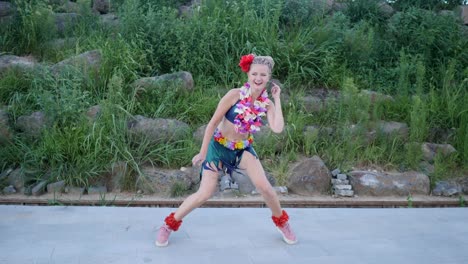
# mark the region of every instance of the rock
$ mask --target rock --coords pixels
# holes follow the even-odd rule
[[[434,161],[436,155],[440,153],[441,155],[446,156],[447,156],[455,152],[456,152],[456,150],[452,145],[448,144],[441,144],[427,143],[423,143],[422,146],[422,150],[424,159],[430,162]]]
[[[65,4],[66,1],[69,1],[67,0],[48,0],[48,3],[51,5],[61,5]]]
[[[338,167],[337,169],[335,169],[331,172],[332,176],[336,177],[337,175],[341,173],[341,171]]]
[[[11,27],[12,28],[14,27],[16,20],[14,15],[9,15],[11,16],[0,17],[0,27],[5,28]]]
[[[323,161],[317,156],[313,156],[312,158],[309,158],[302,161],[293,166],[291,170],[288,182],[288,188],[291,192],[303,195],[307,195],[328,194],[330,189],[331,173],[325,165]]]
[[[422,173],[410,171],[410,172],[399,173],[362,171],[352,171],[348,173],[350,182],[355,192],[360,195],[377,196],[406,196],[410,194],[414,195],[418,194],[425,195],[429,194],[430,188],[430,181],[428,176]]]
[[[363,144],[371,144],[377,137],[377,132],[374,130],[369,131],[367,128],[360,124],[352,124],[347,128],[349,132],[354,138],[356,140],[362,141]]]
[[[464,25],[468,25],[468,5],[462,5],[460,6],[459,7],[461,20],[462,20]]]
[[[95,10],[101,14],[105,14],[109,13],[110,9],[110,0],[93,0],[93,10]]]
[[[278,195],[287,195],[288,193],[288,188],[285,186],[274,186],[273,188]],[[252,195],[260,195],[260,194],[256,188],[255,190],[254,190],[249,194]]]
[[[347,180],[347,175],[345,174],[339,173],[341,174],[337,174],[336,177],[338,180]]]
[[[193,9],[189,6],[183,5],[178,8],[178,17],[192,17],[192,15]]]
[[[440,143],[446,143],[454,140],[454,139],[456,135],[456,129],[454,128],[447,129],[441,128],[430,128],[429,132],[428,139],[429,142]]]
[[[204,126],[199,127],[193,134],[194,141],[198,144],[202,144],[203,139],[207,125],[202,125]]]
[[[232,174],[232,180],[238,185],[238,189],[241,194],[251,194],[256,188],[251,181],[249,177],[246,173],[245,171],[241,170],[239,171],[234,171]],[[276,182],[275,178],[270,174],[266,172],[266,176],[271,185],[274,186]]]
[[[340,12],[344,13],[348,7],[348,4],[345,2],[336,2],[336,0],[333,4],[332,9],[333,12]]]
[[[62,5],[61,6],[61,10],[65,11],[63,12],[66,13],[79,13],[81,10],[80,5],[74,2],[68,1],[67,1]]]
[[[458,195],[462,193],[462,188],[459,184],[455,182],[444,181],[440,181],[438,182],[437,182],[433,191],[432,192],[433,195],[440,196],[451,196]]]
[[[388,95],[387,95],[377,92],[369,90],[361,90],[361,94],[369,96],[370,101],[373,105],[374,104],[378,102],[393,102],[395,101],[393,97]]]
[[[393,121],[387,122],[389,121],[380,121],[376,124],[378,131],[387,136],[392,136],[396,135],[407,140],[409,131],[408,126],[406,123],[402,123]]]
[[[335,0],[310,0],[311,6],[313,9],[323,13],[326,14],[331,12],[334,5]]]
[[[9,120],[8,113],[0,107],[0,145],[10,142],[13,136],[11,131],[9,127]]]
[[[190,127],[186,123],[173,119],[166,119],[158,118],[152,119],[137,115],[132,121],[128,122],[128,128],[130,132],[144,137],[154,143],[167,142],[171,142],[180,140],[186,138],[190,131]]]
[[[48,184],[47,187],[47,192],[50,193],[60,193],[64,192],[65,186],[65,181],[62,180],[62,181],[57,182]]]
[[[78,24],[78,14],[74,13],[54,13],[55,24],[57,31],[58,35],[63,35],[68,31],[69,31],[75,26]]]
[[[183,191],[189,190],[192,186],[192,182],[189,176],[185,172],[178,170],[169,170],[158,168],[151,166],[142,166],[140,171],[144,174],[138,178],[137,183],[137,188],[148,194],[156,193],[161,195],[170,196],[172,191],[175,190],[172,188],[178,188],[183,189]]]
[[[439,15],[444,16],[454,17],[456,16],[454,11],[450,10],[440,10],[439,13]]]
[[[333,186],[333,189],[336,190],[352,190],[352,186],[350,185],[346,185],[341,184]]]
[[[133,87],[140,93],[142,91],[149,91],[155,89],[167,88],[173,86],[177,87],[181,87],[187,90],[193,90],[194,82],[191,73],[184,71],[180,71],[182,72],[178,72],[170,74],[166,74],[159,76],[142,78],[137,80],[133,83]]]
[[[226,175],[221,176],[219,181],[220,187],[219,186],[220,191],[223,191],[227,189],[232,189],[231,186],[231,182],[234,182],[229,174],[224,174]],[[236,186],[238,187],[237,183]]]
[[[424,173],[429,175],[434,173],[435,171],[435,166],[426,161],[421,161],[419,165],[421,171]]]
[[[305,126],[304,129],[304,133],[303,133],[305,138],[310,137],[311,139],[327,137],[332,136],[334,132],[333,128],[327,127],[321,127],[314,125],[310,126]]]
[[[35,185],[28,185],[30,186],[26,186],[22,188],[22,190],[23,194],[28,196],[32,195],[32,190],[34,186]]]
[[[14,14],[14,8],[12,4],[12,3],[7,2],[3,1],[0,1],[0,17],[5,17],[10,16]]]
[[[196,10],[199,10],[201,4],[201,0],[193,0],[191,1],[185,5],[180,6],[178,9],[178,16],[181,17],[185,17],[189,18],[192,17],[192,16]]]
[[[107,187],[105,186],[92,186],[88,188],[88,194],[91,195],[99,194],[103,194],[107,193]]]
[[[288,190],[287,186],[275,186],[274,188],[277,193],[280,194],[288,194]]]
[[[84,195],[86,189],[83,187],[75,187],[71,186],[73,187],[65,187],[65,192],[69,194],[78,195]]]
[[[118,161],[120,162],[114,162],[111,166],[111,172],[110,174],[111,178],[109,183],[108,186],[111,191],[121,191],[124,183],[126,179],[130,172],[127,162],[123,161]]]
[[[102,60],[102,56],[100,50],[92,50],[72,57],[64,60],[52,66],[52,71],[57,74],[58,73],[65,70],[69,67],[76,67],[85,71],[94,72],[98,72],[100,68]]]
[[[104,14],[99,17],[99,22],[103,25],[109,28],[114,29],[118,29],[118,28],[120,25],[120,21],[117,15],[112,13],[108,13],[110,14]]]
[[[349,180],[341,180],[337,179],[333,179],[331,180],[332,184],[332,185],[336,185],[349,184]]]
[[[18,168],[9,173],[8,176],[8,184],[13,185],[16,190],[19,190],[23,188],[24,186],[24,175],[21,169],[22,168]]]
[[[42,112],[35,112],[28,116],[20,116],[17,120],[16,127],[28,135],[35,137],[39,137],[41,135],[42,129],[43,129],[47,126],[47,122],[45,114]]]
[[[309,96],[305,96],[302,98],[302,102],[307,112],[320,112],[323,108],[323,103],[321,99],[317,97],[308,95]]]
[[[463,177],[459,178],[456,180],[457,184],[459,184],[462,189],[462,191],[464,194],[468,194],[468,176]]]
[[[201,169],[201,165],[196,165],[198,166],[187,167],[189,168],[183,167],[180,170],[186,174],[190,180],[192,184],[192,186],[199,184],[201,179],[200,176]]]
[[[241,196],[242,196],[239,192],[238,190],[231,189],[227,189],[223,191],[218,191],[213,194],[213,197],[218,198],[224,199],[233,198],[237,198]]]
[[[7,71],[12,70],[27,71],[32,69],[36,66],[36,62],[34,58],[30,57],[20,57],[12,55],[0,55],[0,76],[7,72]]]
[[[385,1],[380,1],[380,3],[378,3],[378,6],[381,14],[386,17],[388,18],[392,16],[395,12],[395,10]]]
[[[49,49],[58,50],[62,50],[68,47],[70,47],[74,46],[77,42],[77,38],[59,38],[47,42],[46,44]]]
[[[12,194],[16,193],[16,190],[13,185],[9,185],[9,186],[3,188],[3,193],[6,194]]]
[[[35,196],[39,196],[45,193],[47,182],[48,181],[41,181],[33,187],[31,193]]]
[[[13,170],[13,169],[10,168],[0,173],[0,181],[3,179],[8,177]]]
[[[261,130],[254,135],[254,147],[259,145],[259,148],[268,149],[274,148],[274,151],[280,152],[284,149],[287,142],[287,138],[288,134],[286,131],[290,129],[296,129],[291,126],[286,126],[284,130],[280,133],[274,133],[270,128],[268,124],[266,124],[260,129]],[[265,117],[263,121],[267,121]]]
[[[335,195],[341,196],[350,197],[354,196],[354,191],[352,190],[336,190],[334,191]]]
[[[92,122],[96,121],[99,115],[101,114],[102,110],[100,105],[96,105],[89,108],[86,113],[87,118]]]

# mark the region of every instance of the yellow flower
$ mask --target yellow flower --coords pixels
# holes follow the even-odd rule
[[[224,138],[220,138],[219,142],[220,144],[225,145],[226,143],[226,138],[222,137]]]
[[[243,147],[243,142],[242,141],[238,141],[237,143],[236,141],[235,148],[238,149],[242,149]]]

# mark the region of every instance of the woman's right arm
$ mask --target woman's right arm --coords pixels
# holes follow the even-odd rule
[[[199,163],[204,161],[207,153],[209,143],[214,132],[217,127],[222,120],[225,114],[229,109],[237,100],[239,97],[239,93],[238,89],[232,89],[222,98],[218,104],[217,108],[215,112],[206,127],[201,148],[199,153],[193,157],[192,162],[194,165],[198,165]]]

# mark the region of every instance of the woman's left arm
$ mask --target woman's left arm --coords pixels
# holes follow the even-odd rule
[[[280,133],[283,131],[284,127],[284,119],[281,107],[281,103],[280,94],[281,90],[279,86],[277,84],[273,83],[272,82],[273,86],[271,90],[271,94],[274,101],[274,104],[272,101],[267,107],[267,117],[269,125],[271,129],[274,133]]]

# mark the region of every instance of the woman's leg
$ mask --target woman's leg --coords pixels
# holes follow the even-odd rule
[[[194,193],[185,199],[176,211],[174,215],[175,219],[180,221],[193,210],[201,205],[205,202],[212,196],[216,189],[218,182],[218,172],[213,171],[205,169],[202,172],[202,177],[199,189]]]
[[[242,169],[245,169],[248,176],[251,180],[254,185],[261,194],[265,201],[265,202],[272,212],[273,216],[279,217],[282,215],[282,211],[278,197],[275,191],[267,179],[262,165],[260,162],[260,160],[251,153],[247,151],[244,151],[239,167]]]
[[[289,224],[289,217],[287,213],[283,210],[281,208],[279,200],[275,190],[273,188],[267,179],[263,167],[258,158],[251,153],[247,151],[245,151],[242,156],[242,159],[239,167],[246,170],[247,173],[252,182],[257,189],[262,195],[267,205],[272,212],[272,219],[274,223],[282,235],[285,242],[289,244],[293,244],[297,243],[297,238],[295,234],[291,228]]]
[[[218,178],[218,173],[213,171],[207,170],[203,170],[203,175],[201,181],[200,186],[197,192],[191,195],[186,199],[184,201],[175,212],[166,217],[165,222],[158,230],[157,236],[155,244],[160,247],[164,247],[168,245],[170,233],[177,230],[182,223],[182,219],[194,209],[198,207],[211,197],[215,190],[217,186]]]

